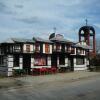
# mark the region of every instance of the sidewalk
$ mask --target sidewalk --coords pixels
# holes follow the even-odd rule
[[[37,76],[31,76],[21,77],[15,78],[11,77],[5,78],[0,79],[0,89],[7,88],[15,87],[15,88],[19,86],[32,86],[40,84],[42,84],[50,82],[67,81],[65,82],[76,81],[80,79],[83,79],[91,77],[100,76],[100,73],[94,72],[80,71],[76,71],[78,72],[64,73],[59,73],[51,75],[47,75]]]

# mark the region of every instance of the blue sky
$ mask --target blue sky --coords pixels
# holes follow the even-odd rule
[[[78,38],[78,31],[81,26],[85,25],[85,21],[86,17],[88,20],[88,24],[94,26],[94,27],[96,31],[96,37],[99,38],[100,34],[99,35],[100,29],[100,0],[59,0],[0,0],[0,41],[3,41],[7,39],[7,38],[14,37],[27,38],[31,38],[34,36],[38,36],[44,38],[48,38],[49,34],[53,32],[53,28],[56,27],[57,29],[57,33],[60,33],[64,35],[65,37],[66,38],[72,40],[77,40]]]

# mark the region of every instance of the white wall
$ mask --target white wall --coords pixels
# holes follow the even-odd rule
[[[83,65],[77,65],[76,62],[76,58],[74,58],[74,68],[75,72],[77,70],[87,70],[87,62],[85,57],[85,61]]]

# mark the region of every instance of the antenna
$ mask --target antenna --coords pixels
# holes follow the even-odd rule
[[[85,21],[86,21],[86,25],[87,27],[88,22],[87,18]]]
[[[57,29],[56,28],[56,27],[53,28],[54,32],[55,34]]]

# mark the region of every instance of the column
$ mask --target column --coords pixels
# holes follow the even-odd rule
[[[47,59],[47,65],[50,69],[51,67],[51,56],[48,56]]]
[[[76,54],[76,48],[73,49],[75,49],[74,53],[75,51],[75,56]]]
[[[18,56],[20,57],[19,60],[19,65],[20,69],[23,69],[23,56]]]
[[[34,68],[34,58],[32,54],[31,57],[31,69]]]
[[[65,58],[65,65],[67,68],[68,64],[68,58]]]
[[[59,69],[59,56],[57,56],[57,66]]]
[[[7,63],[8,69],[7,76],[12,76],[13,74],[13,55],[8,55],[7,60],[8,62]]]
[[[45,53],[45,44],[43,44],[43,53]]]
[[[52,45],[51,44],[49,45],[50,49],[50,54],[52,54]]]
[[[87,65],[88,67],[87,58],[84,58],[85,62],[85,70],[89,69],[88,68]]]
[[[73,58],[73,65],[75,71],[77,67],[76,62],[76,58]]]

